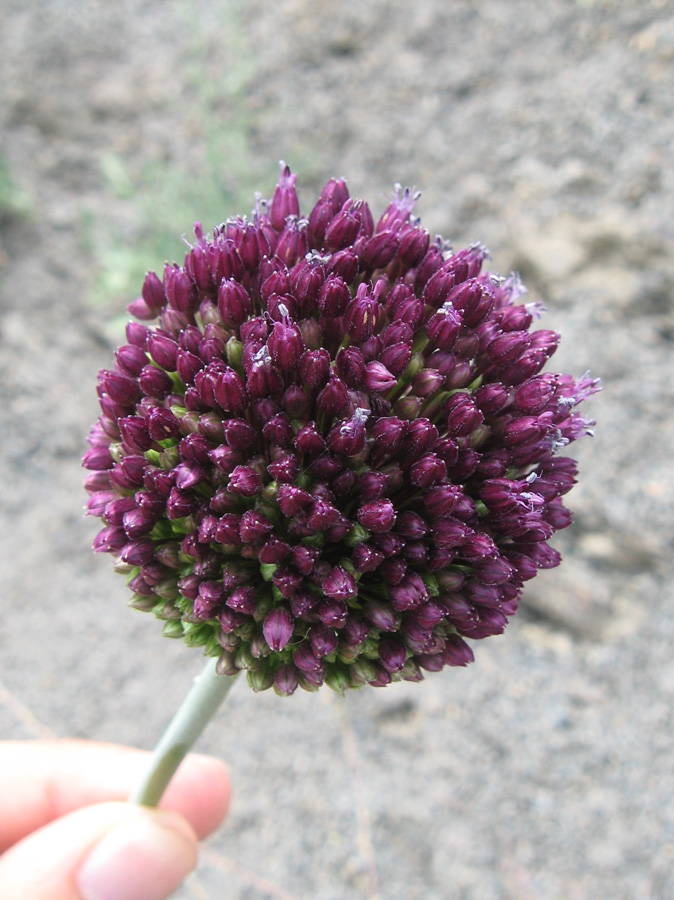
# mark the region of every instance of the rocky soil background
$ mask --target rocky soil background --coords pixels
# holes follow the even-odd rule
[[[125,583],[88,550],[96,526],[82,519],[81,456],[88,427],[96,416],[95,373],[111,359],[126,298],[114,290],[115,252],[122,261],[147,237],[148,220],[139,203],[148,170],[168,173],[162,199],[170,208],[182,182],[216,168],[220,188],[247,205],[217,212],[218,220],[251,207],[253,183],[270,196],[281,156],[299,170],[305,206],[331,174],[341,175],[380,212],[395,181],[422,189],[421,220],[460,246],[478,239],[490,246],[494,271],[520,270],[532,296],[549,308],[542,324],[564,334],[554,368],[601,375],[606,389],[590,403],[598,436],[579,445],[582,479],[570,497],[576,525],[562,536],[563,567],[536,579],[507,634],[478,645],[474,667],[431,675],[425,683],[336,695],[255,696],[242,682],[200,744],[230,763],[236,797],[228,823],[208,844],[197,872],[175,896],[181,900],[625,900],[674,898],[674,783],[672,733],[674,607],[672,601],[674,394],[674,4],[668,0],[454,0],[365,0],[355,5],[303,0],[239,3],[0,0],[0,154],[14,185],[0,192],[0,386],[3,408],[0,449],[2,536],[0,663],[0,732],[4,737],[74,736],[152,746],[202,663],[198,652],[162,639],[157,621],[126,609]],[[179,229],[186,233],[210,212],[196,197]]]

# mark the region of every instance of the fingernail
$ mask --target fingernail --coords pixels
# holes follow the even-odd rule
[[[83,900],[164,900],[184,879],[195,866],[197,853],[195,836],[190,827],[182,818],[173,813],[139,811],[104,837],[89,853],[79,871],[76,882]]]

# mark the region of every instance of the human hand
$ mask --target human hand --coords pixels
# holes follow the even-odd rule
[[[229,804],[230,784],[224,764],[205,756],[188,756],[162,799],[161,810],[150,810],[124,802],[148,768],[150,754],[129,748],[81,741],[0,742],[0,854],[0,897],[4,900],[165,900],[195,866],[199,840],[214,830],[224,818]]]

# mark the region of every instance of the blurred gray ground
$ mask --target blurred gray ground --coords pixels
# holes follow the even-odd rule
[[[87,428],[96,415],[95,375],[112,358],[105,311],[89,303],[95,264],[83,235],[87,222],[111,219],[135,239],[132,198],[116,196],[101,173],[101,158],[112,151],[133,167],[160,157],[185,167],[201,166],[205,149],[191,109],[195,33],[205,79],[233,69],[243,78],[250,165],[265,172],[281,156],[299,169],[305,206],[331,174],[341,175],[379,211],[396,180],[422,189],[421,220],[459,245],[479,239],[490,246],[494,271],[520,270],[532,294],[549,308],[542,324],[564,333],[554,368],[602,375],[606,390],[588,405],[599,422],[596,438],[579,446],[582,480],[569,497],[577,522],[563,537],[564,565],[534,581],[523,609],[504,636],[480,643],[472,668],[429,676],[426,683],[337,695],[256,696],[241,682],[200,745],[230,762],[236,794],[230,819],[204,853],[198,872],[176,896],[182,900],[535,900],[668,900],[674,897],[674,787],[672,729],[674,611],[670,573],[673,537],[674,143],[674,4],[668,0],[533,0],[308,2],[228,4],[83,0],[0,2],[0,149],[34,208],[32,221],[9,215],[0,222],[1,547],[0,732],[3,736],[75,735],[151,747],[201,665],[199,653],[161,638],[157,621],[126,609],[126,589],[108,562],[88,552],[95,525],[82,519],[81,457]],[[236,47],[224,11],[239,17]]]

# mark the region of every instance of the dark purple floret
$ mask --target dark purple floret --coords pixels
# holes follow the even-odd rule
[[[376,224],[367,203],[350,198],[345,182],[331,179],[307,215],[301,215],[295,176],[285,164],[270,202],[259,201],[251,219],[232,218],[206,238],[200,225],[183,265],[167,265],[161,276],[150,271],[129,311],[147,324],[130,323],[112,368],[99,373],[98,390],[102,414],[91,430],[86,456],[88,512],[104,522],[93,550],[113,554],[133,593],[132,604],[165,620],[164,632],[217,657],[223,675],[246,669],[251,687],[290,695],[299,687],[312,691],[324,683],[339,691],[367,683],[378,686],[473,661],[467,641],[501,633],[516,610],[524,583],[561,559],[547,540],[572,521],[562,499],[576,481],[577,464],[559,454],[594,425],[578,413],[578,404],[600,388],[596,379],[542,372],[559,343],[556,332],[532,329],[535,309],[519,302],[524,289],[516,276],[503,280],[483,270],[486,251],[479,243],[454,254],[441,238],[432,241],[411,212],[419,196],[400,187]]]

